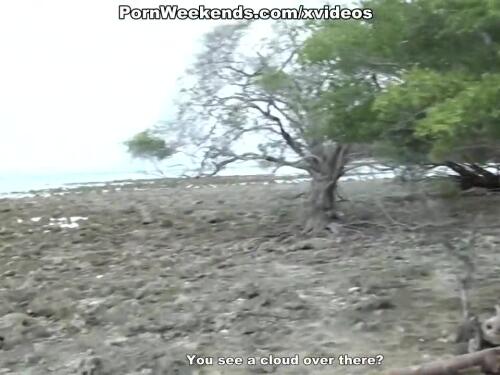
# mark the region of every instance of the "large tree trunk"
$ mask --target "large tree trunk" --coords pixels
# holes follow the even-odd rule
[[[326,176],[320,178],[312,179],[308,204],[306,212],[307,218],[305,228],[305,232],[316,231],[320,231],[324,229],[328,223],[337,218],[335,203],[335,193],[337,185],[337,181]]]
[[[331,143],[321,145],[314,153],[313,166],[310,173],[312,178],[311,187],[308,204],[306,212],[307,216],[306,220],[305,231],[307,232],[324,230],[329,223],[338,218],[336,207],[336,201],[338,181],[343,174],[347,159],[348,145],[339,145]]]
[[[444,164],[458,174],[457,179],[462,189],[465,190],[475,187],[484,188],[494,190],[500,189],[500,175],[493,173],[474,163],[470,164],[464,163],[458,163],[449,161]]]

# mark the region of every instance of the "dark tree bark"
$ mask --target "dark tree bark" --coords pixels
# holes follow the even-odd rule
[[[343,174],[347,160],[348,146],[341,144],[326,143],[317,147],[311,160],[311,167],[309,171],[312,178],[311,185],[309,204],[305,229],[306,232],[325,230],[326,225],[334,220],[338,219],[336,201],[338,183]]]
[[[474,163],[470,164],[448,161],[443,164],[446,166],[458,174],[459,175],[455,177],[460,185],[461,189],[466,190],[474,187],[478,187],[493,190],[500,190],[500,175],[493,173]]]

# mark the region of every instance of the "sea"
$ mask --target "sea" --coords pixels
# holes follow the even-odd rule
[[[37,173],[29,174],[14,173],[0,174],[0,194],[17,193],[26,192],[36,190],[41,190],[68,187],[75,187],[83,185],[89,185],[103,183],[111,181],[150,179],[157,177],[140,172],[130,172],[103,171],[99,172],[88,172],[56,173],[49,173],[41,174]]]
[[[88,172],[44,173],[0,173],[0,197],[6,197],[17,194],[49,189],[62,188],[75,188],[81,186],[98,186],[109,182],[124,181],[149,180],[159,178],[178,178],[182,176],[185,170],[180,168],[169,168],[160,174],[154,171],[110,171]],[[269,175],[272,170],[252,165],[243,166],[230,166],[218,174],[222,176],[236,176]],[[393,177],[394,173],[389,171],[381,172],[379,168],[364,167],[359,170],[349,175],[348,179],[382,178]],[[275,172],[275,176],[291,176],[303,174],[303,171],[291,168],[282,168]]]
[[[153,170],[145,171],[111,171],[48,173],[15,173],[17,172],[0,173],[0,196],[8,194],[59,188],[72,188],[83,186],[101,185],[104,183],[115,181],[124,181],[147,180],[162,178],[178,178],[182,176],[186,169],[174,168],[165,169],[161,174]],[[242,176],[270,174],[270,171],[256,166],[240,166],[236,167],[230,167],[219,174],[224,176],[233,175],[244,175]],[[300,174],[300,172],[294,169],[286,171],[280,171],[277,175],[289,175]]]

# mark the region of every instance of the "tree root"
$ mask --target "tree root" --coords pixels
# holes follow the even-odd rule
[[[386,375],[447,375],[480,373],[485,374],[496,375],[500,374],[500,347],[498,347],[453,357],[449,359],[439,360],[418,366],[408,367],[410,368],[397,369],[389,371]]]

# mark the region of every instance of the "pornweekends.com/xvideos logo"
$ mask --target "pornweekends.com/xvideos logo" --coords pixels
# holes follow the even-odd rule
[[[367,8],[363,9],[357,8],[344,8],[338,5],[334,6],[330,6],[326,5],[319,8],[307,8],[302,5],[295,8],[263,8],[259,9],[247,8],[242,5],[232,8],[210,8],[203,5],[193,8],[183,8],[176,5],[160,5],[155,8],[133,8],[128,5],[119,5],[118,10],[118,15],[120,20],[130,19],[133,20],[270,20],[346,20],[350,19],[359,20],[367,20],[373,18],[373,11]]]

